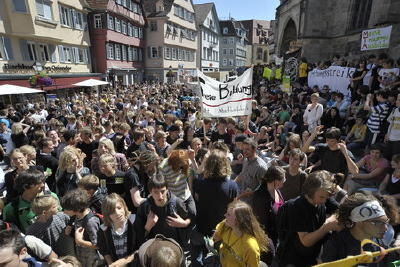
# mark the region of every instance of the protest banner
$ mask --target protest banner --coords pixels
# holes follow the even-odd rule
[[[382,49],[389,48],[390,38],[392,27],[393,26],[388,26],[388,27],[365,30],[362,32],[361,45],[361,51],[364,51],[378,49]]]
[[[290,76],[284,75],[286,76],[283,76],[281,89],[282,89],[283,92],[290,93],[291,89],[291,81]]]
[[[328,68],[323,70],[315,69],[308,73],[308,85],[311,87],[318,85],[319,88],[321,88],[325,85],[328,85],[331,90],[334,91],[340,92],[344,94],[344,96],[351,96],[351,92],[348,88],[350,81],[355,70],[355,68],[343,67],[336,66],[332,66]]]
[[[198,78],[201,89],[202,105],[202,111],[203,117],[226,117],[250,115],[252,112],[252,107],[251,105],[253,93],[252,83],[253,73],[253,68],[249,68],[242,75],[231,81],[223,83],[213,79],[205,75],[200,71],[198,69]]]

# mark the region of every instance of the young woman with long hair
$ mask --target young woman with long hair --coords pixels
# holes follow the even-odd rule
[[[236,200],[229,205],[225,216],[226,219],[217,225],[213,238],[216,242],[221,241],[219,252],[220,252],[220,262],[223,267],[227,266],[231,267],[240,266],[259,266],[260,262],[260,255],[262,251],[268,251],[268,240],[267,236],[261,227],[249,205],[242,201]]]

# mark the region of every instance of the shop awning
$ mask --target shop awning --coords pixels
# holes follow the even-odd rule
[[[36,89],[21,86],[6,84],[2,85],[0,85],[0,95],[12,95],[25,94],[40,93],[44,93],[44,91]]]

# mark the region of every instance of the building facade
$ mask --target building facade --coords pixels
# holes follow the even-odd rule
[[[246,66],[247,60],[247,49],[248,41],[246,36],[247,32],[243,25],[238,21],[233,20],[235,19],[229,19],[231,20],[220,21],[221,36],[220,49],[220,71],[231,71],[237,69],[237,68]]]
[[[277,53],[280,56],[284,55],[288,50],[301,49],[301,56],[306,57],[310,61],[317,61],[326,59],[330,59],[335,55],[345,56],[348,58],[357,58],[362,55],[385,52],[396,59],[400,52],[400,1],[384,0],[329,0],[325,1],[313,0],[282,0],[276,11],[276,17],[277,21],[275,39],[276,43]],[[365,51],[361,52],[361,34],[363,30],[383,27],[392,25],[392,30],[390,40],[390,48],[384,49]]]
[[[90,78],[100,79],[100,75],[92,73],[90,49],[90,41],[87,23],[87,13],[83,1],[77,0],[5,0],[0,2],[0,84],[11,84],[30,87],[29,78],[42,68],[53,80],[53,85],[40,87],[45,90],[72,88],[73,84]]]
[[[145,45],[144,38],[144,31],[145,21],[142,7],[139,0],[87,0],[91,10],[89,17],[90,32],[92,43],[92,52],[95,58],[94,67],[96,71],[105,74],[108,80],[113,83],[117,82],[124,85],[129,85],[143,80],[144,68],[144,49]]]
[[[245,20],[241,21],[242,25],[246,28],[247,32],[247,37],[249,41],[250,49],[250,63],[255,65],[259,64],[263,65],[269,63],[269,34],[271,26],[270,25],[270,21],[262,20]]]
[[[219,45],[220,39],[220,34],[219,21],[216,9],[214,3],[206,3],[204,4],[199,4],[194,6],[196,17],[196,21],[198,29],[198,51],[197,64],[203,72],[214,72],[219,71],[219,63],[220,65],[219,57],[220,49]]]
[[[142,3],[146,14],[147,23],[146,32],[146,42],[145,75],[147,80],[165,82],[180,82],[189,81],[196,76],[196,67],[198,41],[198,37],[193,4],[191,0],[147,0]]]

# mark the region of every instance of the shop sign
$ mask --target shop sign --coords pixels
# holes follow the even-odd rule
[[[35,72],[33,65],[17,64],[4,64],[3,68],[4,72],[12,73]],[[65,66],[59,65],[55,65],[51,66],[44,66],[43,69],[49,73],[52,72],[54,73],[59,72],[68,72],[73,68],[66,65]]]

